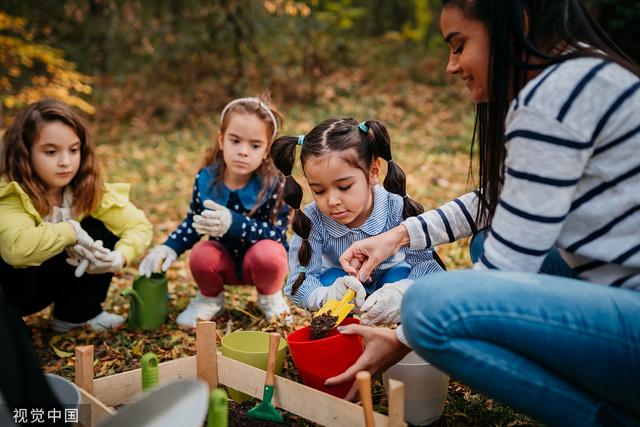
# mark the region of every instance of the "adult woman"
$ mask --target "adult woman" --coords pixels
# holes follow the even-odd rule
[[[460,380],[539,419],[555,425],[593,425],[632,424],[640,420],[640,287],[640,198],[636,189],[640,181],[640,123],[637,112],[640,102],[638,71],[589,17],[579,0],[445,0],[440,21],[442,32],[451,49],[447,72],[459,75],[467,84],[473,100],[478,104],[475,135],[479,141],[480,189],[438,209],[408,220],[403,225],[380,236],[353,244],[341,258],[343,268],[366,279],[371,268],[404,244],[416,249],[469,236],[484,224],[489,226],[482,256],[471,271],[443,273],[420,280],[407,290],[402,303],[402,326],[395,331],[354,326],[342,332],[362,334],[368,342],[364,356],[345,373],[327,381],[333,385],[349,379],[358,370],[382,371],[412,349]],[[552,247],[559,246],[563,258],[580,279],[535,274]],[[375,305],[377,323],[397,321],[401,294],[381,289]],[[359,271],[349,267],[354,258],[363,264]]]

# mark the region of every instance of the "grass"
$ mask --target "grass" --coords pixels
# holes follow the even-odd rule
[[[359,120],[375,118],[387,124],[391,135],[394,158],[408,175],[408,192],[429,210],[469,190],[468,169],[469,138],[473,127],[472,109],[461,87],[447,82],[433,86],[427,83],[435,79],[424,78],[425,83],[415,83],[405,74],[417,72],[414,66],[410,71],[392,70],[385,80],[371,72],[339,71],[322,79],[318,84],[319,97],[310,105],[291,104],[279,106],[287,123],[281,134],[305,133],[322,120],[331,116],[351,116]],[[108,180],[130,182],[133,186],[131,198],[138,207],[145,211],[154,226],[154,244],[161,243],[187,211],[193,179],[200,165],[203,151],[211,142],[217,130],[212,116],[194,118],[189,128],[173,128],[133,119],[127,123],[92,123],[93,133]],[[142,333],[126,329],[98,334],[83,329],[56,336],[48,327],[48,310],[26,318],[33,331],[34,341],[45,370],[71,378],[74,371],[73,348],[78,345],[94,344],[96,360],[94,368],[97,378],[138,367],[139,357],[151,350],[163,361],[195,354],[195,334],[178,329],[175,323],[176,316],[185,307],[196,288],[183,255],[168,272],[170,284],[170,319],[156,331]],[[540,425],[534,421],[452,380],[450,385],[444,416],[435,425],[501,426]],[[241,329],[288,332],[309,322],[309,313],[294,308],[296,323],[291,327],[265,322],[255,304],[255,291],[248,287],[227,287],[226,298],[227,309],[217,322],[223,332]],[[129,302],[118,293],[131,285],[137,266],[133,265],[113,280],[105,309],[124,315]],[[467,240],[439,247],[438,251],[450,270],[470,267]],[[386,399],[379,383],[374,392],[379,410],[386,410]],[[285,375],[297,380],[295,368],[289,358],[285,364]],[[305,200],[311,200],[307,190]]]

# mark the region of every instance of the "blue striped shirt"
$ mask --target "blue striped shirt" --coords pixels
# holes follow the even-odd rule
[[[538,271],[548,251],[556,245],[565,260],[582,279],[595,283],[640,290],[640,81],[637,76],[615,63],[597,58],[576,58],[549,67],[525,86],[513,102],[506,118],[506,142],[505,175],[499,202],[484,245],[484,254],[473,268],[531,272]],[[473,192],[439,208],[443,216],[433,210],[404,222],[410,234],[411,249],[448,242],[472,234],[474,228],[484,226],[475,223],[478,199]]]
[[[298,255],[302,240],[299,236],[294,234],[290,244],[289,257],[289,274],[285,288],[285,292],[294,303],[300,307],[306,308],[308,297],[312,291],[322,286],[318,278],[323,271],[332,268],[340,268],[339,257],[353,242],[377,235],[399,225],[402,221],[403,199],[398,195],[390,193],[379,185],[374,188],[374,198],[373,209],[370,216],[360,227],[350,228],[335,221],[321,212],[314,202],[304,208],[305,213],[312,223],[312,228],[309,238],[312,250],[311,260],[306,268],[306,278],[297,291],[295,295],[291,295],[291,288],[300,271]],[[372,283],[376,283],[387,270],[401,263],[406,262],[412,267],[408,278],[413,279],[421,277],[434,272],[442,271],[441,267],[435,261],[431,250],[421,250],[417,251],[403,248],[397,254],[381,263],[372,274]],[[374,290],[364,284],[369,293]]]

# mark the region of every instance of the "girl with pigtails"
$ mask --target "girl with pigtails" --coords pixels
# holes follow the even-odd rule
[[[295,210],[292,224],[295,234],[290,244],[289,257],[289,275],[284,291],[296,305],[315,312],[329,299],[340,300],[348,288],[355,292],[355,303],[362,313],[361,320],[364,324],[380,324],[379,317],[388,301],[400,298],[414,279],[443,270],[430,250],[418,251],[402,250],[378,266],[363,283],[350,276],[340,267],[339,257],[353,242],[376,235],[395,227],[408,217],[418,215],[425,210],[406,193],[406,175],[392,158],[389,133],[382,123],[372,120],[358,124],[354,119],[329,119],[319,124],[306,135],[280,137],[272,144],[271,155],[276,165],[285,176],[284,201]],[[297,146],[301,146],[300,155],[302,170],[312,192],[314,202],[301,209],[303,189],[291,175],[295,160]],[[388,170],[383,186],[378,185],[380,170],[380,157],[388,163]],[[386,319],[388,323],[395,323],[398,319]]]

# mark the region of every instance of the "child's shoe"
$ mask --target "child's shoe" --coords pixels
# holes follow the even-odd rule
[[[269,321],[274,317],[277,319],[284,315],[285,322],[289,323],[293,320],[290,314],[290,309],[283,296],[282,292],[280,291],[270,295],[258,294],[257,304],[262,311],[265,318]]]
[[[51,325],[54,332],[59,333],[65,333],[72,329],[88,326],[93,330],[98,332],[119,327],[126,321],[122,316],[115,314],[103,311],[95,317],[85,322],[76,323],[63,321],[56,318],[53,319]]]
[[[180,313],[177,319],[177,323],[180,327],[187,328],[195,328],[198,320],[211,320],[221,314],[224,309],[224,291],[220,292],[216,297],[208,297],[203,295],[198,291],[196,297],[192,299],[186,309]]]

